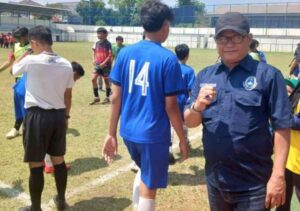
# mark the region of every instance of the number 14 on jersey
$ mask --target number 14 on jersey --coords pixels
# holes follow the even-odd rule
[[[128,92],[131,93],[134,85],[139,86],[141,86],[142,90],[141,96],[147,96],[147,89],[149,86],[148,75],[150,63],[149,62],[145,62],[145,63],[135,79],[134,80],[135,67],[136,61],[134,60],[130,60],[129,75],[129,88]]]

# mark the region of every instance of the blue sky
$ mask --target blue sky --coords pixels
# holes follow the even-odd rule
[[[207,5],[222,4],[238,4],[255,3],[266,3],[285,2],[299,2],[300,4],[300,0],[204,0],[200,1],[203,2],[207,4]],[[33,0],[36,1],[38,3],[44,4],[48,3],[65,2],[72,2],[81,1],[79,0]],[[170,5],[170,6],[174,6],[175,5],[177,1],[175,0],[161,0],[164,2]],[[8,0],[0,0],[0,2],[8,2]],[[14,1],[20,1],[18,0],[11,0]],[[106,1],[108,0],[104,0]]]

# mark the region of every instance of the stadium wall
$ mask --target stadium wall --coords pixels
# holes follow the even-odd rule
[[[257,29],[255,28],[250,31],[260,43],[260,49],[264,51],[277,52],[294,52],[296,46],[300,41],[300,29],[262,29]],[[213,36],[214,34],[214,28],[171,28],[169,39],[164,44],[165,46],[174,47],[181,43],[185,43],[192,48],[201,48],[214,49],[216,48]],[[61,31],[61,41],[83,41],[96,42],[97,37],[95,32],[99,26],[68,25],[64,24],[55,24],[55,27]],[[124,37],[125,43],[130,44],[134,43],[142,39],[143,30],[142,27],[120,27],[104,26],[109,32],[109,40],[114,42],[116,36],[121,35]]]
[[[70,24],[54,24],[49,21],[44,21],[15,18],[9,17],[10,18],[1,17],[0,28],[0,32],[8,32],[17,26],[26,26],[30,28],[35,25],[46,25],[52,28],[54,41],[84,41],[95,42],[97,38],[95,31],[99,26],[74,25]],[[293,52],[300,40],[300,29],[286,29],[264,28],[253,28],[251,31],[256,39],[260,42],[260,49],[264,51],[279,52]],[[169,39],[164,44],[165,46],[174,47],[178,44],[185,43],[192,48],[200,48],[215,49],[215,45],[213,37],[214,33],[214,28],[171,28]],[[124,37],[125,43],[130,44],[134,43],[142,39],[142,35],[143,31],[142,27],[105,26],[103,26],[109,30],[109,40],[114,42],[116,36],[121,35]]]

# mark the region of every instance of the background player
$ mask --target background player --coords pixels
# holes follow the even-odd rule
[[[25,115],[24,103],[25,97],[25,86],[26,76],[20,75],[16,76],[16,82],[14,86],[13,85],[14,93],[14,104],[15,118],[15,122],[14,126],[6,135],[6,139],[11,139],[16,137],[20,135],[20,131],[19,131],[23,121],[23,119]],[[31,51],[28,39],[28,29],[25,27],[18,27],[13,30],[13,35],[18,42],[14,44],[13,50],[10,52],[8,60],[5,62],[0,66],[0,72],[12,66],[13,63],[18,59],[27,55],[31,53]]]
[[[187,101],[190,95],[191,90],[194,82],[195,80],[195,74],[193,68],[187,65],[186,63],[189,57],[189,47],[185,44],[180,44],[175,47],[175,52],[180,64],[182,76],[184,83],[184,85],[185,89],[183,94],[177,95],[177,100],[180,112],[183,120],[184,108]],[[175,159],[172,152],[172,146],[174,134],[173,126],[172,128],[171,145],[169,149],[169,161],[170,165],[175,163]],[[183,127],[186,140],[189,145],[188,132],[188,128],[183,123]]]
[[[102,27],[101,27],[97,29],[97,36],[99,40],[95,43],[92,49],[93,50],[93,54],[94,66],[95,66],[94,71],[92,77],[92,81],[94,96],[94,100],[89,105],[93,105],[100,102],[100,99],[98,91],[97,80],[99,76],[102,76],[104,80],[106,88],[106,97],[102,103],[106,103],[110,102],[109,97],[111,90],[109,80],[109,74],[111,69],[112,61],[112,48],[111,44],[107,39],[107,37],[108,33],[106,29]]]

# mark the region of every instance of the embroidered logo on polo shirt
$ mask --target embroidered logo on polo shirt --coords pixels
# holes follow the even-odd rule
[[[247,90],[250,91],[256,88],[257,84],[257,81],[255,77],[253,76],[248,77],[243,83],[243,87]]]
[[[48,63],[56,63],[56,59],[54,58],[49,57],[48,59]]]

